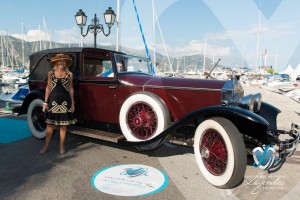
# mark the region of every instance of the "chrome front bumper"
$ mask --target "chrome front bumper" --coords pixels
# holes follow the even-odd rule
[[[300,127],[298,125],[294,124],[291,125],[291,130],[287,132],[285,131],[279,131],[280,135],[287,134],[292,139],[287,139],[283,141],[281,141],[277,144],[279,148],[278,152],[279,154],[279,159],[286,158],[292,156],[295,152],[297,148],[297,146],[300,141],[300,130],[299,132]]]
[[[257,147],[253,149],[253,155],[254,161],[253,166],[264,170],[275,171],[280,168],[287,158],[292,156],[295,152],[300,141],[300,130],[299,132],[300,127],[295,124],[291,124],[291,131],[275,130],[268,130],[268,136],[270,144],[268,146],[264,145],[261,147]],[[282,137],[288,137],[288,139],[279,139]]]

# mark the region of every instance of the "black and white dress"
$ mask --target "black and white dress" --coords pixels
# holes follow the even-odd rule
[[[71,108],[72,101],[69,92],[70,71],[67,72],[65,77],[63,78],[56,78],[54,74],[54,71],[51,71],[51,87],[48,102],[49,106],[48,115],[46,122],[47,124],[60,125],[66,125],[75,124],[77,120],[76,119],[73,114]]]

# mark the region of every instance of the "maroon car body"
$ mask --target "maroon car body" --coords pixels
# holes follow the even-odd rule
[[[35,53],[30,56],[29,93],[23,103],[19,114],[27,114],[28,124],[33,135],[38,138],[45,138],[45,115],[42,111],[42,107],[47,78],[47,73],[50,69],[49,60],[52,56],[58,53],[64,53],[69,55],[74,59],[70,70],[74,73],[75,107],[75,113],[78,123],[70,129],[70,133],[77,134],[123,144],[127,144],[140,150],[152,150],[158,147],[166,140],[178,144],[188,145],[194,148],[196,160],[200,170],[207,181],[217,187],[224,188],[236,187],[243,179],[247,163],[247,152],[251,154],[256,147],[261,147],[265,149],[263,145],[277,145],[278,161],[294,154],[300,136],[297,130],[287,131],[277,130],[276,118],[280,110],[265,102],[261,102],[261,95],[257,94],[244,96],[244,91],[238,80],[232,76],[231,80],[223,80],[191,79],[171,77],[157,77],[149,59],[140,57],[126,55],[122,53],[104,49],[86,48],[65,48],[61,49],[51,49]],[[105,67],[100,75],[96,73],[96,66],[100,63]],[[282,133],[291,136],[290,140],[282,141],[278,138]],[[120,72],[116,67],[117,62],[123,63],[123,67]],[[265,168],[273,167],[272,163]]]

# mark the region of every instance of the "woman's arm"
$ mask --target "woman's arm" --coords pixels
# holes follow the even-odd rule
[[[45,89],[45,103],[43,105],[43,110],[49,109],[48,108],[48,101],[50,93],[51,85],[51,71],[49,71],[48,74],[47,85]]]
[[[75,105],[74,96],[73,80],[73,75],[71,71],[70,73],[70,77],[69,86],[69,92],[71,99],[72,104],[71,105],[73,109],[73,113],[74,111],[75,106],[73,105]]]

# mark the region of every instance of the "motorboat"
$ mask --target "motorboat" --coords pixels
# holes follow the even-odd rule
[[[19,87],[18,91],[11,97],[11,99],[6,100],[12,103],[22,103],[25,98],[29,93],[29,87],[28,85],[24,85],[24,86]]]

